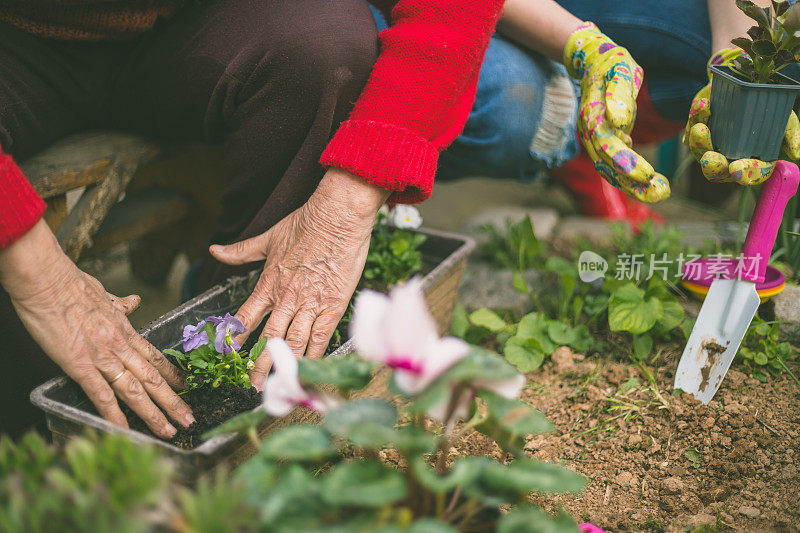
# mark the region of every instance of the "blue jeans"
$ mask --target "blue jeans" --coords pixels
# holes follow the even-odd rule
[[[540,171],[560,166],[576,155],[578,147],[575,132],[575,121],[577,114],[577,90],[569,79],[563,66],[517,46],[497,35],[491,39],[482,67],[474,105],[463,132],[440,157],[437,175],[437,181],[469,176],[482,176],[528,180],[534,179]],[[379,31],[387,27],[381,14],[373,8]]]

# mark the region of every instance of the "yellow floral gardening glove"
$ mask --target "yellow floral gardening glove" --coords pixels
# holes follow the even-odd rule
[[[564,63],[570,75],[580,81],[581,93],[578,128],[581,139],[598,172],[612,185],[638,200],[649,203],[660,201],[670,196],[670,188],[667,178],[657,173],[651,165],[631,148],[632,144],[630,135],[636,115],[636,99],[643,80],[643,71],[625,48],[618,46],[606,36],[591,22],[585,22],[570,35],[564,51]]]
[[[683,141],[688,146],[695,158],[700,164],[704,175],[711,182],[734,182],[744,185],[757,185],[768,179],[774,170],[775,162],[767,162],[756,159],[741,159],[731,162],[722,154],[714,150],[709,129],[707,125],[710,115],[711,73],[709,69],[709,83],[696,94],[690,110]],[[800,157],[800,123],[796,114],[792,111],[789,118],[782,147],[787,159],[796,160]],[[745,52],[738,48],[726,48],[714,55],[709,61],[708,65],[729,65]]]

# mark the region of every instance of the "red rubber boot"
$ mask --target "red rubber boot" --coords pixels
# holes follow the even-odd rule
[[[580,155],[565,165],[552,171],[551,175],[571,193],[580,212],[585,215],[610,220],[628,221],[634,229],[649,219],[658,225],[664,225],[664,218],[647,205],[629,197],[624,193],[614,187],[597,173],[591,160],[582,149]]]

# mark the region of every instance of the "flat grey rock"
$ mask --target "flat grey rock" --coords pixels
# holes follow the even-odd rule
[[[488,225],[492,226],[501,234],[506,234],[507,228],[506,221],[509,220],[513,223],[523,220],[526,216],[530,216],[535,234],[540,240],[549,240],[552,236],[559,219],[559,213],[553,208],[534,208],[512,205],[493,205],[480,210],[463,222],[463,230],[480,238],[484,234],[479,230],[483,226]]]
[[[469,311],[485,307],[492,309],[506,309],[516,314],[522,314],[528,311],[531,306],[528,296],[515,291],[512,286],[514,272],[506,269],[496,269],[486,263],[471,259],[461,281],[460,292],[460,302]],[[529,285],[534,288],[540,283],[541,275],[537,272],[532,270],[526,272],[526,279]]]
[[[579,239],[584,239],[596,244],[603,244],[608,243],[613,235],[612,222],[592,217],[577,216],[573,216],[562,219],[559,223],[554,234],[556,239],[566,241],[575,241]]]
[[[781,336],[795,342],[800,341],[800,286],[787,284],[784,291],[772,298],[774,308],[775,318],[781,321],[780,329],[781,331]]]

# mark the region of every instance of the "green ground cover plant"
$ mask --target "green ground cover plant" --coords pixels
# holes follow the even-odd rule
[[[530,503],[530,493],[579,492],[585,479],[560,465],[532,460],[522,448],[530,434],[552,431],[552,424],[540,413],[518,398],[526,379],[501,356],[453,337],[439,337],[436,325],[426,309],[420,283],[415,279],[386,295],[364,290],[356,302],[352,325],[357,354],[319,360],[297,359],[282,339],[270,339],[265,346],[275,365],[265,384],[263,409],[238,416],[204,437],[237,431],[256,441],[255,426],[267,416],[284,417],[303,407],[318,412],[320,424],[289,424],[258,442],[258,453],[233,474],[217,473],[193,488],[174,487],[170,469],[154,449],[112,435],[74,439],[63,450],[46,445],[39,437],[30,436],[18,443],[0,441],[0,528],[16,531],[52,531],[54,522],[71,531],[148,531],[225,532],[229,531],[427,533],[464,531],[533,532],[575,532],[577,527],[566,513],[548,514]],[[454,455],[450,452],[473,430],[488,436],[505,452],[503,457]],[[372,381],[376,372],[388,374],[389,389],[367,398],[358,396]]]
[[[530,218],[516,223],[507,222],[507,232],[502,234],[493,228],[486,228],[489,238],[481,250],[482,256],[499,268],[514,269],[513,288],[529,296],[531,312],[520,317],[499,310],[481,309],[468,313],[462,308],[456,309],[452,332],[458,337],[495,347],[522,372],[535,371],[559,346],[567,346],[580,353],[609,352],[619,357],[628,357],[648,375],[647,364],[657,358],[661,346],[683,342],[691,331],[695,321],[686,316],[683,305],[687,297],[676,284],[686,261],[704,255],[730,253],[709,244],[698,250],[686,247],[682,242],[683,234],[675,228],[658,228],[650,222],[642,225],[634,234],[627,225],[613,224],[611,242],[595,251],[609,262],[605,279],[589,283],[580,282],[578,272],[576,251],[557,254],[536,238]],[[762,381],[781,372],[790,372],[785,363],[796,357],[797,350],[789,343],[779,341],[779,323],[766,322],[756,317],[736,358],[737,363],[743,371]],[[788,209],[783,232],[784,246],[777,246],[772,258],[794,261],[799,257],[796,235],[785,229],[795,224],[794,211]],[[657,275],[648,276],[646,263],[635,279],[626,279],[631,272],[630,259],[634,256],[659,259]],[[534,268],[542,274],[542,282],[533,287],[525,280],[524,271]],[[578,242],[575,250],[593,250],[591,243]]]

